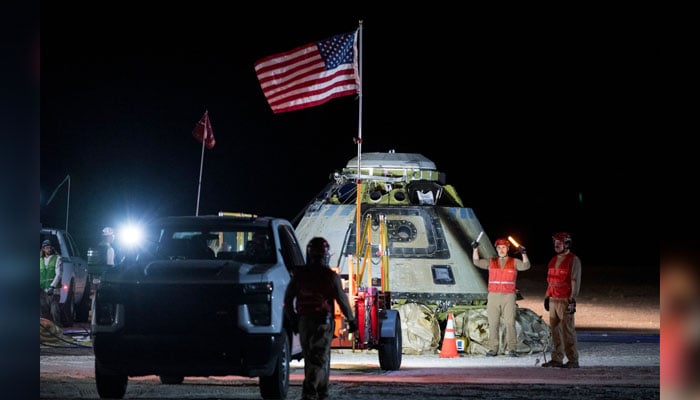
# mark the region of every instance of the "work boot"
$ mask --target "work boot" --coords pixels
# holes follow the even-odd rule
[[[566,368],[579,368],[579,363],[577,362],[568,361],[563,367]]]
[[[510,350],[512,351],[510,351],[505,354],[511,357],[518,357],[518,356],[517,352]]]
[[[497,355],[497,352],[492,350],[489,350],[486,354],[486,356],[493,357]]]
[[[563,362],[551,360],[542,364],[542,367],[555,367],[562,368],[565,366],[561,363]]]

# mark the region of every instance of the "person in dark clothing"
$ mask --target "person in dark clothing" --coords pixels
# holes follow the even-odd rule
[[[245,258],[251,262],[264,263],[274,262],[274,252],[268,236],[267,234],[260,232],[256,232],[253,236],[252,240],[246,244],[245,253]]]
[[[323,238],[315,237],[307,244],[306,265],[296,269],[286,290],[284,304],[290,320],[295,321],[300,337],[304,361],[305,377],[302,388],[302,400],[319,400],[328,399],[330,348],[334,332],[335,301],[348,321],[348,328],[351,333],[357,331],[357,323],[347,296],[343,289],[339,275],[329,267],[330,251],[329,243]]]

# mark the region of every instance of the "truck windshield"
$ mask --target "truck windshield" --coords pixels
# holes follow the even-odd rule
[[[180,229],[176,230],[162,230],[156,252],[158,258],[165,259],[230,259],[247,262],[275,262],[276,258],[271,243],[271,233],[267,230],[211,230],[207,231]]]

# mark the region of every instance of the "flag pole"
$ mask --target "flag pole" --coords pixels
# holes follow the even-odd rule
[[[68,231],[69,206],[70,202],[70,177],[69,173],[59,185],[58,185],[49,198],[46,203],[46,205],[50,204],[53,199],[58,191],[66,182],[68,183],[67,192],[66,218],[65,230]]]
[[[206,118],[204,125],[204,131],[202,139],[201,158],[200,163],[200,167],[198,187],[197,202],[196,207],[196,211],[195,215],[198,216],[200,200],[201,186],[202,178],[203,162],[205,146],[206,139],[208,138],[208,133],[207,129],[208,121],[208,111],[205,111]]]
[[[361,185],[361,155],[362,133],[362,65],[363,59],[362,54],[362,47],[363,43],[362,34],[363,29],[362,28],[363,21],[359,20],[358,35],[359,36],[358,43],[358,56],[359,60],[358,65],[358,78],[359,82],[358,95],[359,100],[358,103],[359,110],[358,115],[358,135],[356,139],[357,147],[357,166],[356,189],[356,254],[355,259],[359,262],[361,251],[360,247],[361,231]]]

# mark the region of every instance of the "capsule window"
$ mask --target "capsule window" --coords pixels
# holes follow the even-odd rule
[[[451,266],[447,265],[431,265],[433,280],[435,284],[450,285],[456,284],[453,273],[451,269]]]

